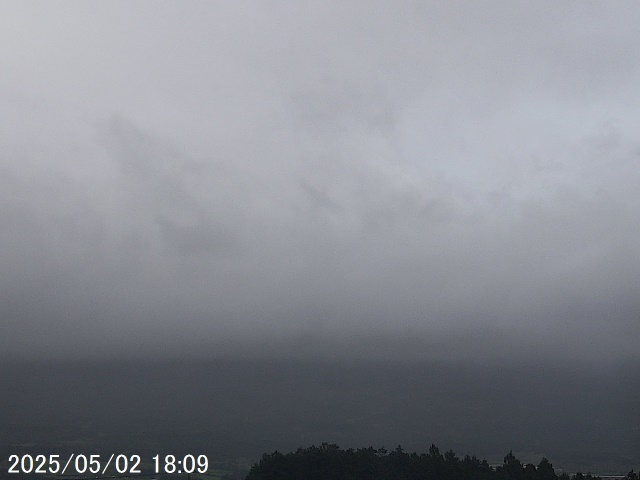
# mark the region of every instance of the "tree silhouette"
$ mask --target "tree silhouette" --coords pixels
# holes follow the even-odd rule
[[[579,472],[572,477],[564,473],[558,477],[549,461],[543,457],[537,467],[531,463],[523,465],[511,451],[505,456],[503,465],[494,470],[486,461],[467,454],[462,461],[452,449],[442,455],[437,447],[432,444],[427,454],[406,453],[400,445],[390,452],[383,448],[340,449],[338,445],[324,443],[319,446],[299,448],[294,452],[285,454],[276,451],[271,454],[264,454],[259,462],[253,465],[245,480],[602,480],[597,477]],[[626,480],[640,480],[633,470],[627,474]]]

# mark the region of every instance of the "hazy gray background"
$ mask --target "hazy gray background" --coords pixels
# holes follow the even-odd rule
[[[593,362],[637,359],[640,334],[640,193],[639,184],[640,12],[637,2],[366,2],[119,2],[5,2],[0,17],[0,235],[2,330],[0,352],[9,357],[184,355],[206,356],[210,353],[383,357],[501,357],[507,353]]]
[[[3,2],[0,11],[0,444],[52,454],[61,449],[146,452],[181,449],[249,456],[326,441],[354,447],[398,445],[425,452],[431,443],[499,461],[511,448],[526,461],[550,460],[622,474],[640,463],[640,136],[640,2],[499,2],[80,2],[71,2]]]
[[[315,444],[334,442],[345,448],[384,447],[390,450],[400,444],[408,451],[426,452],[434,442],[443,452],[452,448],[461,458],[467,453],[499,464],[511,449],[522,462],[538,464],[544,456],[559,470],[623,475],[640,464],[640,419],[637,394],[640,384],[636,368],[619,368],[604,375],[577,368],[559,369],[553,365],[504,362],[499,366],[431,362],[404,365],[370,361],[339,362],[218,360],[202,362],[110,362],[15,365],[0,363],[0,445],[4,456],[26,452],[51,454],[129,452],[149,459],[157,453],[208,454],[212,460],[227,456],[248,458],[256,462],[264,452],[289,451]]]

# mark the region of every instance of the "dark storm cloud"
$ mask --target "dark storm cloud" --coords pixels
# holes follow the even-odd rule
[[[6,356],[38,351],[45,356],[80,351],[93,355],[212,353],[403,358],[519,355],[617,359],[637,357],[640,211],[637,186],[640,145],[635,136],[638,113],[637,11],[624,4],[419,4],[403,3],[394,8],[382,3],[354,3],[206,5],[99,4],[93,8],[12,6],[3,23],[8,74],[0,81],[3,137],[0,141],[2,296],[8,335],[0,340]]]

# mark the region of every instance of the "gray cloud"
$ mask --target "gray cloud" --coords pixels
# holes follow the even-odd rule
[[[402,358],[460,352],[461,357],[529,354],[589,358],[637,358],[640,208],[637,189],[639,147],[635,134],[638,112],[637,12],[625,4],[419,4],[355,3],[158,6],[111,3],[87,9],[71,4],[50,11],[13,5],[0,25],[11,42],[3,42],[9,72],[0,82],[3,137],[0,142],[2,300],[9,334],[0,340],[5,355],[60,354],[70,350],[99,355],[189,350],[202,356],[211,350],[232,353],[363,355]]]

